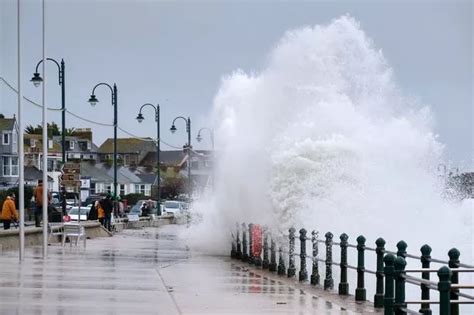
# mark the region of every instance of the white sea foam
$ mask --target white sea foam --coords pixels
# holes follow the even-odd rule
[[[403,239],[408,243],[410,253],[418,254],[420,246],[428,242],[433,248],[433,257],[447,258],[447,251],[452,247],[460,247],[463,261],[472,263],[472,203],[447,201],[441,197],[436,169],[442,159],[443,147],[433,132],[432,115],[428,107],[413,102],[397,88],[392,70],[382,54],[365,34],[356,20],[347,16],[343,16],[324,26],[307,27],[287,32],[270,53],[266,67],[259,73],[248,74],[239,70],[224,78],[214,101],[215,132],[219,158],[216,170],[216,194],[194,204],[194,209],[202,214],[204,220],[190,229],[197,247],[210,252],[228,253],[230,244],[230,229],[238,222],[252,222],[270,225],[273,230],[285,232],[291,226],[334,232],[336,241],[341,232],[347,232],[352,244],[360,233],[367,237],[367,246],[373,246],[377,236],[387,239],[387,248],[394,250],[396,242]]]

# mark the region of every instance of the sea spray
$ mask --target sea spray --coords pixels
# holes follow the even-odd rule
[[[287,32],[270,53],[266,67],[259,73],[248,74],[239,70],[224,78],[214,101],[214,111],[217,154],[215,194],[194,203],[195,216],[201,216],[200,223],[193,224],[189,230],[195,248],[211,253],[229,254],[230,240],[236,222],[253,222],[267,225],[282,236],[292,226],[334,233],[336,240],[343,231],[350,236],[349,242],[354,243],[357,236],[364,233],[368,246],[373,246],[377,237],[384,237],[387,241],[386,248],[394,250],[396,242],[403,239],[409,244],[408,251],[417,255],[422,244],[427,243],[433,247],[432,257],[445,259],[450,248],[456,246],[461,249],[463,262],[472,262],[472,202],[459,203],[443,200],[436,171],[443,154],[443,147],[433,132],[433,119],[428,107],[415,103],[397,88],[393,73],[382,53],[365,34],[356,20],[348,16],[343,16],[324,26],[307,27]]]

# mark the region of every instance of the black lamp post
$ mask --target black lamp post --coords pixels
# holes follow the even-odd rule
[[[59,64],[55,59],[50,58],[46,58],[47,61],[50,61],[56,64],[58,68],[59,78],[59,84],[61,87],[61,101],[62,123],[61,143],[62,151],[62,160],[63,166],[66,162],[65,133],[65,108],[66,110],[65,103],[65,64],[63,58]],[[39,87],[43,80],[39,72],[39,67],[43,60],[42,58],[37,64],[35,72],[32,79],[30,80],[34,85],[35,87]],[[64,215],[66,212],[66,208],[65,191],[64,187],[65,186],[61,187],[62,197],[62,211]]]
[[[139,123],[140,123],[144,120],[144,116],[142,114],[142,109],[147,106],[148,106],[152,107],[155,111],[155,120],[157,127],[157,141],[156,139],[157,149],[156,155],[157,163],[157,181],[158,203],[158,209],[160,205],[161,194],[160,173],[160,107],[158,103],[155,107],[155,105],[148,103],[144,104],[140,107],[139,113],[136,118]]]
[[[179,117],[174,118],[170,131],[173,133],[175,133],[177,129],[175,125],[175,121],[178,119],[182,119],[185,121],[186,125],[186,129],[188,136],[188,142],[185,147],[186,150],[188,155],[188,164],[187,162],[188,168],[188,189],[189,199],[191,199],[191,148],[192,150],[191,141],[191,121],[189,117],[187,119],[181,116],[177,116]]]
[[[108,87],[111,92],[111,102],[114,109],[114,123],[113,121],[114,129],[114,152],[113,156],[114,172],[114,181],[113,185],[114,189],[113,188],[114,194],[114,200],[117,200],[117,127],[118,123],[117,106],[117,87],[115,83],[112,88],[108,83],[98,83],[93,89],[90,97],[88,101],[94,107],[99,101],[95,95],[95,89],[99,86],[103,85]],[[115,205],[114,208],[115,211]]]
[[[212,168],[213,166],[212,175],[212,188],[214,192],[215,186],[215,180],[214,165],[215,161],[214,146],[214,130],[206,127],[202,127],[204,128],[199,129],[198,134],[196,138],[197,141],[200,142],[202,141],[201,131],[207,130],[210,134],[211,143],[212,151]]]

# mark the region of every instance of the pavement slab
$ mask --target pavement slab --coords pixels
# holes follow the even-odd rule
[[[87,241],[87,248],[55,245],[48,246],[48,258],[43,261],[41,247],[26,248],[25,262],[19,264],[17,251],[3,251],[0,256],[0,314],[134,314],[299,314],[357,314],[325,298],[295,287],[285,282],[252,271],[226,257],[209,256],[190,251],[184,242],[177,237],[179,227],[174,225],[137,230],[126,230],[109,238],[99,238]]]

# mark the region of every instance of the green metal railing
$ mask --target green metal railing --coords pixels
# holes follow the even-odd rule
[[[339,266],[340,277],[337,291],[339,295],[349,295],[348,269],[354,270],[357,274],[354,296],[355,300],[361,302],[367,300],[367,291],[365,283],[365,274],[375,275],[375,294],[373,300],[374,308],[384,308],[384,315],[399,314],[432,314],[431,304],[439,304],[439,311],[441,315],[458,315],[460,304],[474,304],[474,296],[461,292],[461,290],[474,289],[474,284],[459,284],[459,273],[467,273],[474,272],[474,266],[464,264],[459,261],[460,253],[455,247],[448,252],[449,261],[436,259],[431,257],[431,248],[428,244],[421,247],[421,256],[412,255],[406,252],[408,244],[403,241],[397,242],[397,252],[390,251],[385,249],[386,241],[382,238],[378,238],[375,242],[376,248],[367,247],[365,237],[361,235],[356,238],[357,244],[348,243],[349,236],[344,233],[339,236],[340,242],[333,241],[333,233],[327,232],[324,240],[319,238],[319,231],[313,230],[308,238],[306,229],[300,229],[298,238],[294,227],[290,228],[288,235],[273,236],[268,229],[263,227],[263,237],[258,237],[262,244],[256,244],[257,240],[253,239],[254,224],[247,225],[243,223],[236,225],[236,230],[233,234],[231,257],[241,260],[287,277],[296,277],[297,271],[296,259],[299,258],[298,281],[303,282],[309,281],[312,285],[321,286],[321,279],[319,263],[324,264],[325,271],[322,286],[324,290],[334,290],[333,266]],[[421,300],[406,300],[406,284],[417,285],[420,289]],[[366,252],[375,252],[376,270],[370,270],[365,267]],[[355,249],[357,253],[357,265],[349,265],[348,260],[348,249]],[[407,259],[415,259],[421,263],[421,269],[406,269]],[[340,246],[340,262],[333,261],[333,246]],[[319,251],[319,244],[323,244],[325,248],[325,259],[320,258]],[[439,292],[439,300],[432,299],[430,294],[433,290]],[[307,241],[311,241],[312,247],[312,255],[307,254]],[[440,269],[431,269],[431,262],[443,265]],[[419,311],[409,309],[407,305],[420,305]],[[437,273],[438,281],[431,280],[431,273]],[[311,261],[311,276],[307,270],[307,261]],[[296,252],[298,239],[300,252]],[[285,265],[285,256],[288,262],[288,270]],[[253,248],[258,248],[258,252],[254,252]],[[420,277],[412,276],[419,273]],[[286,237],[288,242],[282,241]]]

